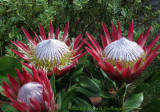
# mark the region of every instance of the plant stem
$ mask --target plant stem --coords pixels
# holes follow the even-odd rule
[[[121,108],[122,108],[121,112],[124,112],[124,94],[121,98]]]
[[[120,84],[119,87],[118,94],[121,108],[121,112],[124,112],[125,108],[124,105],[124,101],[127,89],[128,86],[124,83]]]

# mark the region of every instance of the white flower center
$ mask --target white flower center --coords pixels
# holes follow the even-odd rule
[[[30,82],[28,83],[23,85],[20,89],[18,93],[18,97],[17,98],[22,101],[26,103],[28,106],[30,103],[30,98],[32,98],[36,99],[40,104],[43,100],[42,96],[43,88],[42,84],[35,82]]]
[[[33,54],[37,55],[35,56],[41,60],[48,60],[49,62],[51,61],[58,60],[56,61],[61,61],[63,57],[69,53],[69,51],[70,53],[69,48],[65,43],[55,39],[47,39],[49,40],[44,40],[38,44],[35,48],[35,53]]]
[[[121,37],[121,39],[114,42],[113,42],[107,46],[106,47],[104,50],[105,57],[106,57],[113,60],[125,61],[129,62],[130,61],[135,61],[139,59],[145,52],[144,51],[136,42],[130,41],[127,39],[123,37],[122,39]]]

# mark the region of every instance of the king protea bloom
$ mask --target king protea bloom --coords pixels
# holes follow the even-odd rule
[[[24,68],[23,70],[23,74],[22,74],[16,69],[17,74],[18,78],[19,81],[16,81],[12,76],[8,75],[9,80],[12,87],[10,87],[7,83],[3,81],[3,85],[2,88],[4,89],[4,93],[11,101],[12,103],[10,104],[20,112],[54,112],[54,94],[51,87],[50,82],[47,77],[47,74],[44,72],[43,71],[39,74],[35,68],[32,68],[33,75],[29,74]]]
[[[102,42],[103,48],[101,48],[95,40],[90,34],[86,33],[88,37],[92,43],[94,47],[92,47],[85,39],[84,41],[89,47],[90,48],[86,47],[87,51],[91,54],[98,63],[98,64],[102,69],[108,76],[110,79],[120,84],[123,82],[127,83],[131,83],[132,82],[139,77],[139,76],[152,61],[158,54],[157,52],[158,48],[159,50],[160,44],[151,52],[152,49],[158,40],[160,36],[160,34],[154,38],[154,39],[147,47],[145,44],[151,28],[151,25],[144,35],[142,32],[136,42],[133,41],[133,21],[131,22],[128,33],[128,37],[126,38],[122,36],[120,25],[119,21],[117,21],[118,25],[118,33],[116,30],[114,25],[112,25],[112,41],[109,32],[105,24],[102,22],[105,38],[101,35],[100,35]]]
[[[68,30],[69,26],[69,22],[68,21],[65,27],[64,32],[62,39],[61,37],[60,39],[59,32],[59,28],[56,29],[56,33],[54,33],[52,23],[50,19],[50,32],[47,38],[43,29],[41,25],[39,23],[40,36],[38,36],[35,32],[35,37],[32,38],[26,30],[22,27],[22,29],[29,42],[28,46],[19,41],[16,42],[10,41],[19,48],[22,52],[22,53],[19,52],[13,49],[10,50],[12,51],[27,62],[27,63],[22,62],[22,64],[30,68],[33,66],[39,69],[40,70],[43,68],[48,74],[49,75],[54,74],[55,76],[59,76],[64,74],[70,70],[73,66],[77,64],[78,60],[87,52],[83,53],[81,52],[84,51],[79,49],[83,46],[83,42],[80,43],[81,39],[81,34],[79,34],[75,40],[70,44],[70,39],[67,39]]]

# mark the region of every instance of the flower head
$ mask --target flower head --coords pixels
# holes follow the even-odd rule
[[[90,34],[86,33],[88,37],[91,41],[94,47],[92,47],[86,40],[82,40],[90,47],[86,47],[87,51],[98,61],[98,64],[108,76],[111,79],[116,82],[121,84],[123,82],[130,83],[138,78],[138,77],[152,61],[158,54],[157,52],[158,48],[159,50],[160,44],[151,52],[152,49],[158,40],[160,36],[160,34],[156,36],[154,40],[147,46],[145,44],[146,41],[150,31],[151,27],[147,30],[144,37],[142,32],[136,42],[132,41],[133,39],[133,21],[131,22],[128,33],[128,37],[126,38],[122,36],[120,25],[119,21],[117,21],[118,25],[118,33],[116,30],[114,25],[112,25],[112,40],[111,40],[108,29],[107,29],[106,25],[102,22],[103,27],[105,36],[105,39],[101,34],[100,36],[102,41],[103,49],[101,48],[95,40]]]
[[[30,68],[33,66],[39,69],[39,70],[43,68],[48,74],[49,75],[53,74],[53,72],[55,76],[59,76],[64,74],[70,70],[73,66],[77,64],[78,60],[87,52],[83,53],[81,52],[84,51],[79,49],[83,46],[83,42],[80,43],[81,38],[81,34],[79,34],[75,40],[70,44],[70,39],[67,39],[68,30],[69,26],[69,22],[67,22],[62,39],[60,38],[59,33],[59,28],[57,28],[55,35],[53,29],[53,28],[51,20],[50,21],[50,32],[48,38],[47,38],[43,29],[41,25],[39,23],[40,35],[39,37],[35,32],[35,34],[36,38],[32,38],[26,30],[22,27],[22,29],[27,38],[29,42],[29,44],[28,46],[18,41],[16,42],[10,41],[19,48],[23,53],[21,53],[13,49],[11,49],[11,50],[28,63],[23,63],[22,61],[22,64]]]
[[[5,82],[3,80],[3,84],[2,88],[4,89],[4,93],[11,101],[12,102],[11,105],[21,112],[31,112],[35,111],[40,112],[54,112],[54,94],[51,87],[50,83],[47,77],[47,74],[44,72],[43,71],[39,74],[35,68],[32,68],[33,76],[30,74],[24,69],[23,70],[23,74],[22,74],[16,69],[18,77],[19,82],[16,81],[12,76],[8,75],[12,88]]]

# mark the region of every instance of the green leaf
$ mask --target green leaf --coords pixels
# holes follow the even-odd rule
[[[124,83],[123,83],[119,90],[117,92],[117,96],[121,96],[119,97],[124,96],[124,94],[125,94],[127,89],[127,85]]]
[[[147,105],[143,107],[140,111],[141,112],[160,112],[160,100],[155,100],[157,101],[153,101]]]
[[[89,97],[86,96],[82,93],[76,92],[76,95],[72,97],[71,101],[72,103],[70,106],[70,108],[68,108],[69,112],[71,112],[69,111],[73,112],[73,110],[77,112],[80,112],[78,111],[83,112],[97,112],[93,110],[95,109],[93,108],[91,100],[90,101]]]
[[[100,94],[101,97],[106,98],[113,98],[114,96],[114,95],[105,91],[101,91]]]
[[[139,107],[140,107],[140,106],[143,101],[143,93],[138,93],[140,94],[133,94],[129,95],[125,101],[124,106],[128,109],[125,109],[125,112],[130,112],[130,111],[135,109]]]
[[[91,106],[90,103],[89,103],[83,99],[78,97],[73,97],[75,98],[72,98],[73,103],[74,102],[76,107],[86,107]]]
[[[3,91],[2,93],[3,89],[2,86],[0,86],[0,94],[4,95]]]
[[[2,104],[0,108],[1,108],[2,112],[18,112],[16,109],[9,104]]]
[[[87,68],[88,67],[90,72],[93,76],[97,76],[97,74],[99,74],[96,68],[97,65],[91,61],[89,61],[88,64]]]
[[[25,66],[22,67],[30,74],[33,75],[32,71],[33,70]]]
[[[68,109],[68,105],[71,99],[74,95],[76,91],[74,91],[78,88],[74,88],[70,90],[65,96],[62,101],[61,110],[62,111],[63,110],[64,111]]]
[[[81,0],[82,3],[85,4],[90,0]]]
[[[95,97],[99,96],[99,93],[98,93],[94,91],[89,90],[86,88],[79,88],[75,91],[77,91],[89,97]]]
[[[55,80],[55,76],[53,74],[50,79],[50,83],[55,96],[56,96],[56,91]]]
[[[0,69],[1,67],[0,71],[1,75],[0,73],[0,80],[6,80],[7,78],[7,74],[9,74],[14,77],[15,75],[16,77],[16,72],[15,68],[16,68],[21,71],[22,69],[22,65],[17,59],[10,57],[3,57],[1,58],[0,59]],[[2,85],[2,82],[0,82],[0,85]]]
[[[72,73],[70,79],[71,81],[75,81],[78,82],[79,80],[80,75],[81,76],[85,76],[84,72],[83,74],[83,67],[84,69],[83,65],[81,68]]]
[[[109,82],[114,89],[115,90],[117,91],[118,89],[116,85],[116,83],[109,79],[109,78],[106,74],[102,69],[100,69],[103,75]]]
[[[99,81],[95,79],[91,79],[87,77],[80,77],[79,79],[79,83],[80,87],[76,89],[76,91],[81,93],[87,96],[88,97],[96,97],[100,95],[100,93],[101,89],[99,88],[100,82]]]
[[[72,97],[72,100],[74,104],[74,106],[70,107],[69,110],[73,111],[73,110],[77,112],[79,111],[84,112],[98,112],[94,110],[93,109],[93,108],[91,104],[84,99],[78,97],[74,97],[73,99]]]
[[[65,95],[62,91],[58,93],[57,97],[57,101],[58,109],[61,110],[62,110],[62,102],[64,101],[62,101]]]
[[[137,3],[140,3],[142,1],[140,0],[136,0]]]
[[[100,92],[102,90],[100,88],[94,80],[86,77],[80,77],[79,81],[80,79],[79,83],[80,81],[80,84],[82,87],[90,89],[94,91]]]
[[[150,85],[146,83],[143,83],[139,85],[135,88],[134,93],[138,94],[139,93],[146,91],[148,88],[149,90]]]
[[[98,79],[95,78],[92,79],[99,87],[101,83]]]
[[[127,12],[125,8],[123,8],[121,12],[121,13],[125,18],[127,14],[125,13]]]

